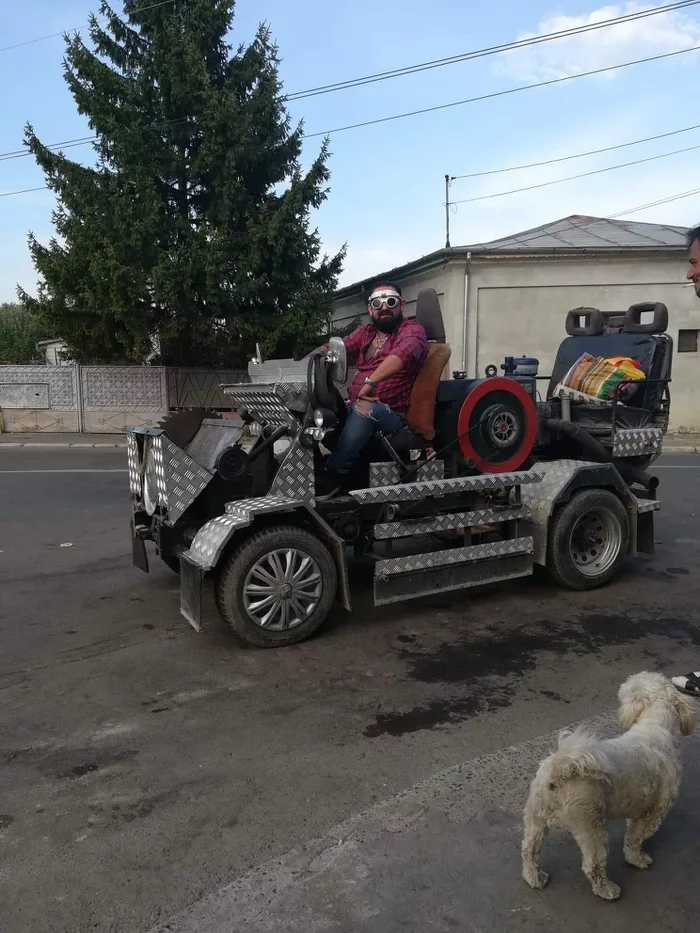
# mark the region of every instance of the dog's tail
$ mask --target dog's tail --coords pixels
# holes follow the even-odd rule
[[[610,767],[607,757],[601,748],[600,738],[585,727],[578,727],[577,729],[564,731],[560,734],[557,750],[549,760],[549,784],[552,789],[570,779],[576,777],[605,781],[609,781]]]

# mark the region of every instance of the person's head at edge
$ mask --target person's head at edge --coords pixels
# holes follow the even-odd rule
[[[378,330],[384,333],[390,334],[398,327],[403,319],[405,304],[400,287],[392,283],[378,283],[372,290],[368,298],[367,309],[373,323]]]
[[[689,253],[689,266],[686,278],[693,283],[696,295],[700,298],[700,224],[689,230],[686,237]]]

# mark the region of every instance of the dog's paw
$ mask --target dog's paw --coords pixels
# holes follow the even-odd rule
[[[537,872],[527,873],[523,875],[525,882],[532,888],[538,890],[545,888],[551,878],[546,872],[539,870]]]
[[[649,868],[652,865],[653,861],[652,857],[640,850],[639,852],[635,853],[625,851],[625,856],[626,862],[632,866],[642,870]]]
[[[616,884],[610,881],[609,881],[596,885],[593,890],[596,895],[606,900],[615,900],[619,898],[621,894],[621,888]]]

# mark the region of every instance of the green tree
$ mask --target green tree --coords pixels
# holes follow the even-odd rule
[[[43,336],[41,323],[37,320],[35,316],[19,304],[11,303],[1,303],[0,308],[0,364],[23,364],[31,362],[40,356],[37,350],[37,342]]]
[[[344,253],[322,257],[318,232],[310,227],[310,213],[327,198],[327,140],[307,171],[301,167],[302,125],[292,127],[280,88],[277,49],[266,26],[261,26],[251,44],[234,49],[225,41],[233,22],[234,0],[126,0],[123,21],[103,2],[99,10],[106,24],[90,19],[93,53],[77,35],[66,39],[65,78],[79,110],[96,135],[97,164],[86,167],[46,147],[28,125],[25,139],[59,201],[53,220],[58,235],[45,247],[30,234],[29,247],[41,280],[37,300],[18,290],[23,303],[64,339],[73,357],[82,362],[143,362],[155,349],[166,364],[229,366],[246,361],[258,340],[268,356],[283,347],[311,344],[326,324]]]

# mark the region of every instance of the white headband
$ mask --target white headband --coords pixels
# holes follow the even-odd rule
[[[370,295],[368,301],[372,302],[371,301],[375,298],[379,298],[394,297],[401,299],[401,297],[398,292],[394,289],[388,288],[390,289],[383,288],[379,288],[374,290]]]

